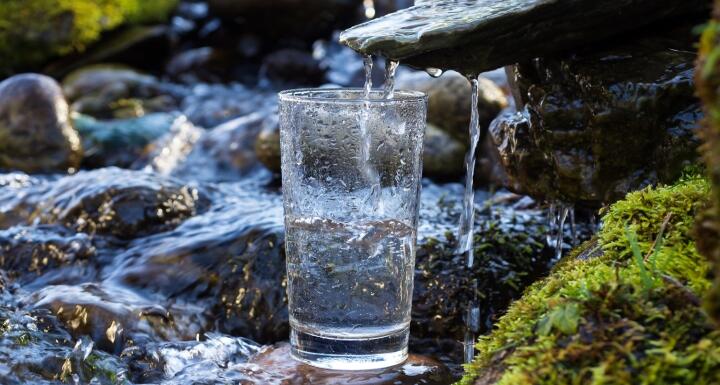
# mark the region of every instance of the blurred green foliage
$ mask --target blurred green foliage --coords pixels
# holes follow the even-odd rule
[[[159,22],[165,19],[177,4],[178,0],[1,0],[0,5],[0,75],[36,69],[51,58],[85,50],[89,45],[97,41],[103,32],[114,29],[123,24],[130,23],[134,24]]]

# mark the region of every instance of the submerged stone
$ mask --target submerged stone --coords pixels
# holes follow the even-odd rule
[[[37,220],[43,223],[57,223],[62,224],[79,232],[110,235],[123,239],[129,239],[170,230],[198,212],[202,212],[207,205],[207,198],[195,188],[181,184],[175,181],[147,173],[110,168],[81,172],[47,185],[42,193],[35,196],[37,206],[30,220]]]
[[[85,284],[76,286],[60,285],[51,285],[41,289],[24,299],[34,309],[49,309],[64,325],[74,338],[89,336],[96,348],[118,355],[125,347],[132,345],[142,345],[156,341],[179,340],[190,340],[207,327],[204,315],[198,308],[191,306],[165,307],[150,301],[129,290],[111,286],[103,286],[96,284]]]
[[[75,114],[73,120],[83,140],[84,152],[83,166],[89,168],[107,167],[112,166],[126,168],[130,167],[134,162],[144,154],[147,145],[172,130],[173,126],[184,123],[186,119],[182,115],[175,113],[153,113],[138,118],[101,121],[85,115]]]
[[[568,202],[579,202],[594,206],[622,198],[626,192],[659,182],[670,182],[679,177],[684,167],[697,161],[698,140],[694,134],[696,123],[702,116],[693,81],[695,56],[682,37],[688,30],[681,30],[671,39],[660,37],[646,37],[591,52],[585,50],[555,58],[542,58],[513,67],[510,72],[520,113],[508,112],[496,120],[490,130],[510,180],[511,186],[535,197]]]
[[[257,365],[259,370],[254,370],[249,373],[252,380],[247,384],[268,385],[297,384],[330,385],[338,384],[369,385],[413,385],[417,384],[434,385],[442,385],[451,383],[453,379],[447,368],[435,360],[425,357],[411,354],[406,362],[400,365],[380,370],[352,371],[336,371],[317,368],[298,362],[290,357],[290,344],[284,343],[276,346],[264,348],[249,360],[249,364]]]
[[[110,281],[154,294],[158,293],[169,300],[196,304],[214,316],[215,325],[219,331],[250,338],[260,342],[274,342],[286,339],[289,333],[286,296],[284,284],[285,270],[282,225],[282,206],[279,195],[268,195],[248,190],[235,184],[223,186],[211,193],[217,201],[206,213],[189,219],[170,232],[134,241],[117,259],[120,265],[107,270]]]
[[[475,74],[541,56],[587,45],[657,21],[705,11],[709,8],[706,0],[681,1],[677,0],[588,0],[578,1],[536,0],[508,0],[504,1],[486,0],[437,0],[423,3],[350,28],[340,35],[341,42],[362,53],[382,56],[421,68],[453,69],[464,74]]]
[[[93,349],[93,342],[87,339],[74,340],[61,324],[48,310],[38,309],[29,311],[16,309],[2,304],[0,309],[0,360],[2,364],[0,372],[0,383],[10,385],[57,385],[69,382],[76,378],[78,383],[95,384],[125,384],[125,366],[118,357]]]
[[[82,148],[79,137],[70,120],[68,105],[57,82],[50,77],[36,74],[24,74],[11,77],[0,83],[0,168],[14,170],[19,170],[31,173],[65,172],[78,169],[82,153]]]
[[[32,227],[22,226],[15,226],[7,230],[0,231],[0,267],[19,282],[25,283],[36,277],[46,274],[50,270],[70,265],[84,265],[95,256],[96,250],[91,240],[86,234],[76,233],[72,230],[60,226],[45,225]]]

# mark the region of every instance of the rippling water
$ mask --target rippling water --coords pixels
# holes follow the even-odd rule
[[[287,356],[288,321],[285,268],[282,198],[277,178],[256,160],[253,144],[258,132],[276,123],[274,98],[256,95],[247,102],[262,107],[255,110],[211,97],[216,90],[221,99],[248,94],[245,88],[198,85],[185,100],[183,110],[167,134],[150,145],[144,156],[133,164],[132,170],[108,167],[65,175],[0,174],[0,384],[219,384],[230,383],[255,384],[318,383],[381,384],[448,383],[461,372],[463,306],[469,282],[483,281],[483,313],[479,315],[486,331],[498,311],[548,267],[554,251],[534,239],[544,237],[544,214],[537,204],[513,195],[477,191],[477,236],[484,240],[475,271],[465,271],[457,261],[455,232],[462,205],[463,187],[459,184],[440,185],[424,180],[420,212],[418,264],[416,268],[411,350],[425,356],[414,356],[403,366],[377,372],[330,373],[295,363]]]

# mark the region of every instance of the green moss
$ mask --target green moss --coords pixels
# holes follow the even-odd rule
[[[676,185],[648,189],[630,194],[609,208],[603,217],[603,227],[596,240],[585,244],[582,251],[566,257],[547,278],[532,285],[498,322],[492,334],[482,337],[477,344],[478,354],[474,362],[466,366],[466,375],[460,383],[539,384],[708,384],[720,382],[720,333],[714,330],[699,303],[699,298],[709,290],[711,283],[706,277],[711,265],[697,251],[691,236],[696,214],[702,210],[710,196],[710,184],[701,177],[687,177]],[[599,255],[591,258],[581,257],[589,254]]]
[[[98,40],[102,32],[113,29],[124,23],[135,23],[154,22],[163,20],[176,5],[179,0],[3,0],[0,4],[0,56],[3,60],[0,64],[0,74],[35,68],[51,58],[75,52],[81,52],[90,44]]]
[[[698,94],[702,100],[706,117],[699,132],[704,142],[702,149],[709,176],[713,184],[713,202],[698,221],[697,232],[698,247],[715,265],[714,271],[715,279],[714,289],[708,293],[706,308],[720,325],[720,0],[716,0],[713,18],[705,27],[700,41],[699,50],[698,67],[696,71],[696,81]]]

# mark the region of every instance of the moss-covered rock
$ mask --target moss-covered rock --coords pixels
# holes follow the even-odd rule
[[[479,353],[473,363],[467,365],[462,384],[715,384],[720,383],[720,333],[714,329],[699,300],[712,286],[706,275],[710,268],[707,259],[698,253],[691,235],[697,213],[707,204],[710,194],[710,184],[701,177],[687,177],[674,186],[650,188],[630,194],[606,210],[603,227],[596,238],[559,263],[549,277],[532,285],[500,320],[492,334],[480,338],[477,346]]]
[[[708,309],[715,319],[720,323],[720,59],[720,15],[720,1],[715,1],[715,9],[712,20],[707,24],[701,39],[696,81],[699,96],[703,101],[706,117],[700,131],[701,136],[704,142],[703,150],[708,172],[714,186],[712,205],[698,222],[698,246],[702,253],[709,257],[715,263],[715,285],[707,299]]]
[[[151,1],[135,0],[5,0],[0,3],[0,55],[3,59],[0,65],[0,75],[16,72],[20,69],[31,69],[54,57],[82,51],[90,44],[98,40],[102,32],[113,29],[124,23],[142,23],[163,20],[176,5],[179,0],[155,0]]]

